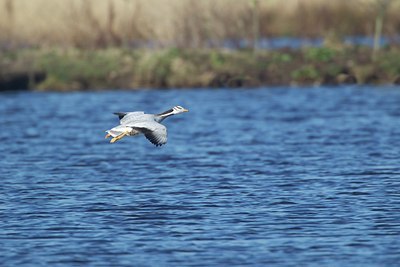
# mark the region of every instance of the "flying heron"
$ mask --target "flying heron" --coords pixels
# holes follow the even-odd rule
[[[180,106],[176,106],[168,110],[159,114],[146,114],[142,111],[130,112],[121,112],[113,113],[118,116],[121,124],[111,129],[106,131],[107,133],[106,138],[112,137],[110,143],[113,143],[121,139],[126,136],[134,136],[140,134],[144,134],[147,139],[152,143],[157,146],[161,146],[167,142],[167,130],[165,126],[160,123],[165,119],[170,116],[181,113],[188,112],[188,110]]]

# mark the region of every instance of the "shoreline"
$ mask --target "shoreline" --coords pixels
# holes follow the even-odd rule
[[[374,60],[372,57],[373,50],[368,47],[341,46],[331,47],[308,47],[297,49],[258,50],[254,52],[250,50],[202,49],[198,50],[170,48],[157,50],[113,48],[89,50],[72,48],[64,49],[59,48],[21,49],[0,52],[0,91],[24,90],[51,91],[69,91],[115,89],[135,90],[140,88],[155,89],[182,88],[231,88],[277,86],[333,86],[345,84],[376,85],[400,85],[400,49],[395,47],[382,49]]]

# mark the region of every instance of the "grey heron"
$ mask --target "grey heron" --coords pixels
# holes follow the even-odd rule
[[[121,124],[107,131],[106,139],[112,137],[110,143],[113,143],[121,139],[126,136],[134,136],[140,134],[144,134],[147,139],[153,144],[157,146],[161,146],[167,142],[167,130],[165,126],[160,123],[166,118],[173,115],[188,112],[188,110],[180,106],[174,106],[174,107],[164,112],[157,114],[147,114],[142,111],[128,112],[119,112],[113,113],[118,116]]]

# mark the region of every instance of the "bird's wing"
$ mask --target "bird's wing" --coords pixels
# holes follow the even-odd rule
[[[144,134],[147,139],[152,143],[157,146],[161,146],[167,142],[167,130],[165,126],[155,121],[141,121],[130,124],[126,124],[126,126],[130,127]]]
[[[143,111],[138,111],[134,112],[123,112],[113,113],[119,116],[120,120],[120,124],[126,125],[127,123],[131,123],[138,120],[142,120],[140,119],[145,115]]]

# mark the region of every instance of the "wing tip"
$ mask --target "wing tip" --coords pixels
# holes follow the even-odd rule
[[[125,112],[114,112],[113,114],[118,116],[120,120],[128,114]]]

